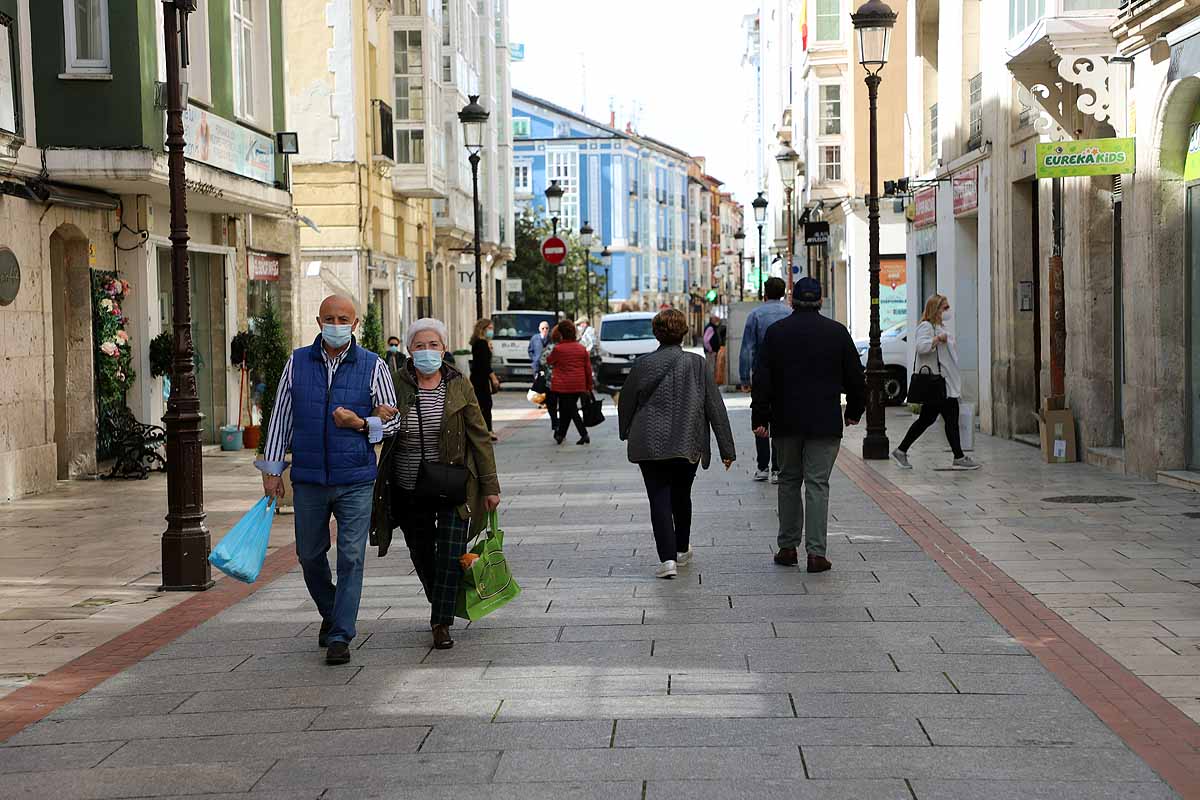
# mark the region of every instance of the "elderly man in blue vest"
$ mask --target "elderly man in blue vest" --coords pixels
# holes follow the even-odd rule
[[[348,664],[362,590],[364,562],[377,468],[374,446],[399,423],[395,409],[395,391],[389,370],[379,357],[359,346],[352,335],[360,322],[351,299],[332,295],[321,303],[318,320],[321,332],[311,345],[294,351],[280,378],[263,459],[255,464],[263,473],[264,494],[282,497],[286,451],[292,450],[291,479],[294,495],[296,547],[306,586],[322,618],[317,644],[326,649],[327,664]],[[337,520],[337,585],[333,584],[329,561],[331,515]]]

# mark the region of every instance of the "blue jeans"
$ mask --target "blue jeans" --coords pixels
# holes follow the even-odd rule
[[[373,481],[343,486],[325,486],[303,483],[293,483],[295,518],[296,550],[307,588],[323,619],[332,623],[328,638],[329,642],[350,642],[356,636],[356,623],[362,591],[365,554],[372,511]],[[337,520],[337,586],[333,584],[327,555],[331,545],[329,523],[331,515]]]

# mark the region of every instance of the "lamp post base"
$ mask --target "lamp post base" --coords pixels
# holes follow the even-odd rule
[[[864,460],[887,460],[890,456],[890,446],[888,437],[884,434],[869,434],[866,437],[863,442],[862,456]]]
[[[208,560],[210,549],[210,539],[208,531],[201,525],[200,530],[177,534],[164,534],[162,541],[162,583],[158,591],[204,591],[214,585]]]

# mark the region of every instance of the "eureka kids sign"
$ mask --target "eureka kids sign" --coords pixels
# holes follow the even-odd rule
[[[1064,177],[1127,174],[1135,172],[1135,138],[1106,138],[1058,142],[1038,143],[1036,153],[1036,178],[1060,178]]]

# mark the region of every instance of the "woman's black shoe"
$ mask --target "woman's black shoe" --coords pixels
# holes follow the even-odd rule
[[[590,437],[585,437],[580,439],[577,443],[577,445],[586,445],[590,444]]]
[[[433,643],[434,649],[449,649],[454,646],[454,642],[450,634],[449,626],[444,624],[432,625]]]
[[[558,445],[562,445],[565,440],[565,436],[560,436],[556,434],[554,437],[555,443]]]

